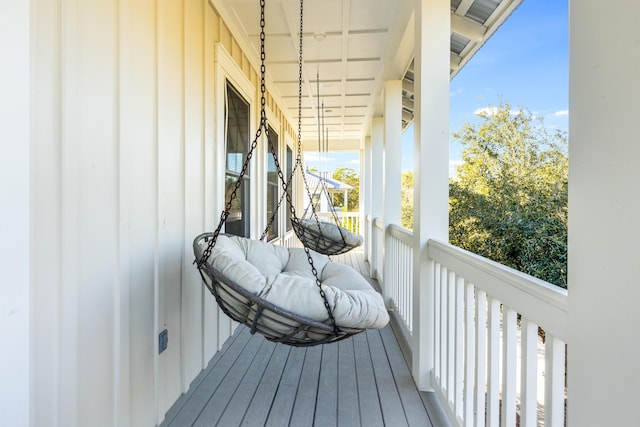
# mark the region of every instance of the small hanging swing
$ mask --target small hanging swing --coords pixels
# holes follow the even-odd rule
[[[390,321],[383,299],[359,273],[347,265],[331,262],[328,257],[311,251],[307,245],[303,248],[287,248],[262,241],[273,221],[274,213],[260,241],[221,233],[259,138],[264,131],[290,210],[294,227],[302,222],[297,218],[291,196],[287,190],[296,168],[301,164],[300,141],[301,127],[299,114],[298,131],[298,156],[296,165],[286,181],[280,167],[275,148],[270,139],[265,110],[265,57],[264,8],[265,0],[261,0],[260,34],[261,44],[261,117],[258,129],[215,231],[197,236],[193,244],[197,267],[205,285],[215,297],[220,308],[231,318],[249,327],[252,334],[258,332],[269,340],[295,346],[308,346],[333,342],[349,337],[368,328],[382,328]],[[302,34],[303,0],[300,4],[300,80],[302,73]],[[301,112],[301,84],[299,90],[299,113]]]
[[[339,225],[340,221],[338,217],[327,189],[321,176],[319,180],[320,192],[320,197],[326,195],[332,216],[333,222],[321,221],[316,211],[312,193],[308,184],[304,169],[300,163],[303,179],[309,200],[309,206],[305,211],[302,219],[292,220],[292,225],[298,239],[302,242],[303,246],[312,248],[315,251],[327,255],[337,255],[345,253],[363,244],[363,238],[359,235],[351,232],[347,229]],[[323,140],[321,128],[320,115],[320,102],[319,71],[317,77],[318,115],[318,134],[319,156],[322,151],[320,147]],[[307,214],[309,207],[312,212],[309,218]],[[328,138],[323,142],[328,143]]]

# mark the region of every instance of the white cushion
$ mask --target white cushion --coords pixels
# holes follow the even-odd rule
[[[215,270],[244,288],[277,306],[296,314],[318,321],[328,323],[329,318],[305,252],[300,248],[286,248],[259,241],[234,236],[220,235],[209,260]],[[389,318],[382,296],[376,292],[362,275],[347,265],[331,262],[327,256],[310,251],[314,264],[338,326],[352,328],[382,328],[388,323]],[[242,297],[240,302],[232,303],[233,308],[244,315],[248,314],[247,300]],[[270,324],[265,326],[278,329],[278,325]],[[282,326],[282,333],[288,328]]]
[[[358,234],[349,232],[348,230],[333,223],[315,220],[315,219],[306,218],[299,221],[303,227],[316,233],[321,232],[323,236],[332,241],[341,242],[344,236],[344,241],[348,246],[357,247],[362,245],[364,239]]]

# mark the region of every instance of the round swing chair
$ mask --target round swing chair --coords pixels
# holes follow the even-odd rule
[[[260,0],[261,78],[261,110],[260,123],[254,139],[214,232],[201,234],[193,242],[195,262],[205,285],[215,297],[218,305],[226,315],[250,328],[251,333],[259,332],[269,340],[295,346],[309,346],[333,342],[346,338],[370,328],[382,328],[388,323],[389,317],[383,299],[362,275],[347,265],[331,262],[326,253],[318,253],[310,243],[320,241],[331,233],[318,224],[318,234],[309,221],[298,218],[288,188],[298,167],[304,175],[301,164],[301,131],[303,0],[300,2],[299,80],[298,153],[295,166],[286,180],[280,166],[276,151],[269,134],[265,110],[265,27],[264,10],[265,0]],[[291,213],[291,222],[296,234],[303,244],[304,248],[288,248],[263,241],[276,216],[276,207],[260,240],[254,240],[222,233],[222,229],[230,213],[232,205],[262,132],[265,134],[283,190],[278,207],[285,196]],[[333,254],[346,252],[330,245],[318,247]],[[309,190],[305,179],[305,187]]]
[[[305,247],[310,247],[317,252],[327,255],[336,255],[343,254],[363,244],[362,236],[351,232],[341,225],[326,184],[320,174],[314,193],[319,193],[321,198],[325,195],[331,216],[332,222],[320,220],[307,179],[304,168],[299,164],[309,200],[309,204],[305,210],[302,218],[291,222],[297,237]],[[322,153],[327,151],[328,139],[328,133],[323,132],[324,123],[324,105],[320,106],[319,70],[316,78],[317,86],[318,112],[322,111],[322,115],[318,113],[318,155],[319,159]]]

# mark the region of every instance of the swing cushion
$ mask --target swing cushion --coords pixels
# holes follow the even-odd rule
[[[209,260],[213,268],[224,278],[233,282],[263,299],[285,310],[320,322],[329,323],[329,318],[305,252],[300,248],[287,248],[236,236],[220,235]],[[383,299],[379,293],[374,290],[364,277],[352,268],[344,264],[331,262],[328,257],[314,252],[310,252],[328,301],[338,326],[349,328],[382,328],[388,323],[389,317]],[[249,310],[246,298],[239,297],[232,308],[242,315],[246,315]]]
[[[301,221],[302,226],[316,233],[321,232],[324,237],[336,242],[342,242],[344,236],[344,242],[347,246],[354,247],[362,246],[363,238],[358,234],[349,232],[348,230],[333,223],[321,221],[317,221],[313,219],[306,218]]]

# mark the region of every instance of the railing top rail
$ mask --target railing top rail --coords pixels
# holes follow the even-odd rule
[[[378,228],[384,230],[384,221],[380,218],[374,218],[373,221],[373,225]]]
[[[568,291],[521,272],[444,242],[432,239],[427,243],[429,257],[467,280],[493,297],[535,322],[545,330],[566,342],[568,334]]]
[[[413,234],[411,230],[405,228],[395,224],[389,224],[388,227],[389,234],[394,237],[406,244],[412,246],[413,244]]]

